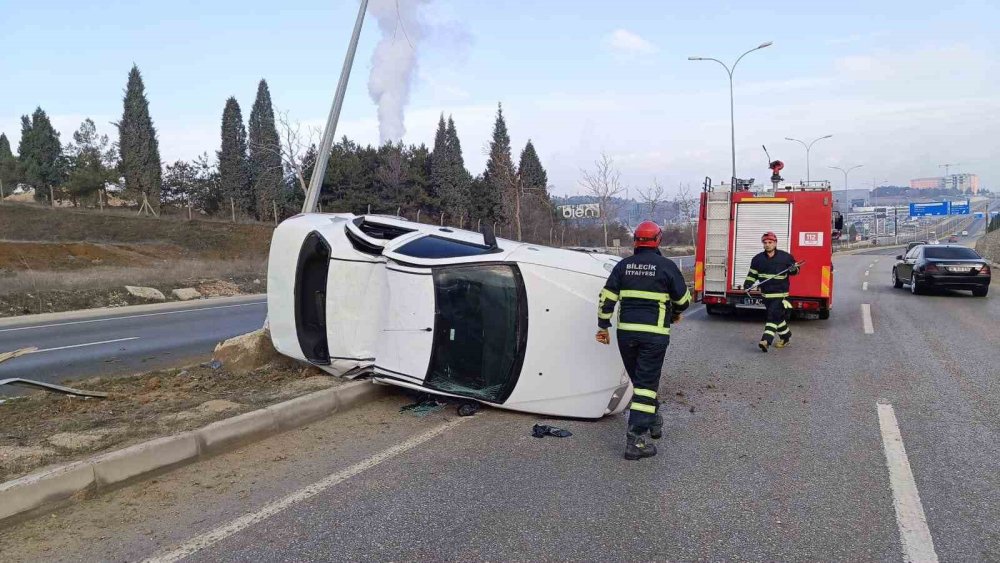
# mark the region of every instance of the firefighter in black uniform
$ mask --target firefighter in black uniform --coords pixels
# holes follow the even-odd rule
[[[617,330],[618,346],[627,372],[633,385],[634,393],[630,405],[624,458],[634,460],[655,455],[657,448],[643,438],[648,433],[654,440],[662,436],[663,418],[658,413],[657,395],[665,353],[669,343],[670,325],[679,321],[682,313],[689,305],[691,298],[681,272],[674,262],[662,256],[658,249],[662,233],[658,225],[651,221],[645,221],[636,228],[633,256],[623,259],[614,267],[599,298],[597,342],[610,345],[609,329],[616,302],[620,303]]]
[[[766,353],[772,344],[779,348],[784,348],[792,337],[788,321],[791,304],[788,300],[790,283],[788,277],[797,274],[799,269],[794,257],[787,252],[777,249],[777,236],[772,232],[767,232],[761,238],[765,250],[752,259],[743,287],[748,288],[757,282],[761,282],[758,286],[761,292],[766,310],[765,328],[761,339],[758,344],[761,351]],[[780,338],[777,343],[773,343],[776,335]]]

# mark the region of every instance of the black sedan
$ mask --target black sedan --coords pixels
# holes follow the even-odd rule
[[[988,262],[973,249],[958,245],[919,245],[911,249],[904,255],[897,256],[897,261],[892,271],[893,286],[900,289],[908,282],[912,293],[919,294],[931,288],[970,290],[974,296],[982,297],[987,295],[991,278],[991,270]]]

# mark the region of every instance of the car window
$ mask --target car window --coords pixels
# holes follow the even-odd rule
[[[372,238],[384,240],[391,240],[397,237],[413,232],[415,230],[396,226],[378,223],[370,220],[363,217],[359,217],[353,221],[363,233]]]
[[[426,381],[429,387],[441,391],[498,403],[505,401],[516,384],[525,347],[527,324],[527,307],[521,277],[512,265],[493,264],[469,267],[436,268],[433,274],[435,293],[435,322],[432,355]]]
[[[935,248],[927,248],[924,254],[926,258],[937,259],[970,259],[977,260],[982,257],[972,249],[964,247],[939,247]]]
[[[919,246],[915,246],[908,252],[904,258],[907,259],[911,259],[916,258],[919,252],[920,247]]]
[[[428,235],[409,242],[395,250],[396,253],[417,258],[438,259],[464,257],[490,253],[497,250],[493,247],[463,242],[432,235]]]

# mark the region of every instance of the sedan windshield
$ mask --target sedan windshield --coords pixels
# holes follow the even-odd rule
[[[527,327],[527,306],[520,274],[513,266],[498,264],[466,267],[439,268],[434,270],[435,301],[436,309],[433,350],[426,382],[429,387],[441,391],[497,403],[505,401],[516,383],[524,353]]]
[[[925,257],[931,259],[947,259],[970,260],[978,260],[982,257],[972,249],[964,247],[926,247],[924,250]]]

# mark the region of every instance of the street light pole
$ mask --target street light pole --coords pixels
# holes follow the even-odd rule
[[[303,214],[314,212],[318,202],[326,169],[347,87],[367,7],[368,0],[361,0],[358,14],[350,42],[348,47],[334,99],[328,118],[317,154],[317,158],[306,194],[302,210]]]
[[[688,60],[695,61],[715,61],[725,68],[729,78],[730,92],[731,128],[731,150],[732,166],[731,189],[735,189],[736,175],[735,144],[734,104],[733,72],[735,71],[736,66],[742,58],[751,52],[770,46],[774,43],[769,41],[745,52],[737,58],[731,68],[718,59],[705,57],[688,57]]]
[[[807,182],[806,180],[807,187],[810,183],[810,154],[811,146],[815,143],[820,140],[831,138],[834,135],[826,135],[813,140],[808,144],[801,140],[787,137],[785,139],[790,141],[794,141],[799,143],[803,145],[806,149],[807,159]]]
[[[863,165],[856,165],[845,170],[844,168],[833,166],[828,167],[830,168],[840,170],[844,175],[845,181],[844,188],[845,190],[849,189],[848,184],[848,176],[849,172],[853,170],[865,166]]]

